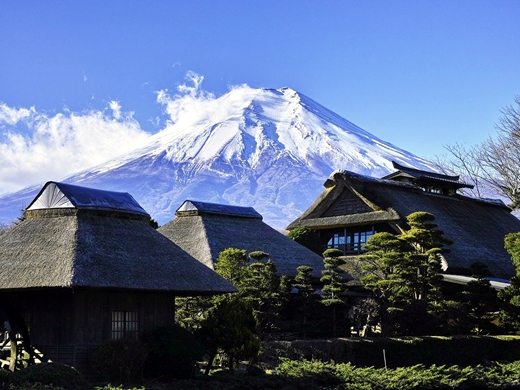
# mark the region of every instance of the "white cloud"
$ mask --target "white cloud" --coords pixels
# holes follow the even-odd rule
[[[32,107],[28,109],[24,108],[15,109],[17,108],[12,108],[1,102],[0,107],[0,126],[3,122],[8,125],[16,125],[20,121],[25,119],[35,114],[35,109],[36,108]]]
[[[214,95],[201,89],[201,84],[204,77],[192,71],[188,71],[185,77],[189,83],[179,85],[177,89],[179,93],[172,96],[169,94],[167,89],[158,91],[157,94],[157,101],[164,106],[165,112],[171,117],[171,123],[189,123],[190,121],[201,117],[201,113],[208,112],[209,106],[216,100]]]
[[[227,99],[231,97],[228,93],[218,98],[213,94],[202,89],[202,84],[204,77],[190,70],[186,75],[187,82],[178,86],[176,94],[170,95],[168,90],[161,90],[157,92],[157,102],[163,105],[165,113],[170,117],[165,130],[170,131],[172,125],[177,129],[184,129],[198,122],[212,118],[212,120],[217,122],[226,120],[236,109],[245,108],[244,104],[250,104],[250,100],[246,99],[222,104],[222,99]],[[243,85],[229,86],[230,91],[237,89],[243,89],[245,93],[242,95],[246,97],[248,90],[252,93],[257,93],[257,91],[244,84]]]
[[[147,143],[151,135],[143,131],[131,112],[124,112],[118,100],[110,100],[105,110],[95,110],[78,113],[72,112],[65,107],[62,112],[51,116],[33,108],[12,108],[0,102],[0,194],[14,191],[50,180],[60,180],[72,174],[103,163],[113,158],[127,153]],[[188,128],[193,124],[211,117],[219,121],[223,121],[236,110],[229,104],[222,104],[217,97],[201,88],[204,77],[190,70],[186,75],[186,83],[179,85],[176,92],[172,95],[165,89],[157,92],[157,102],[163,106],[165,112],[170,118],[162,131],[176,131]],[[246,85],[229,87],[230,89],[243,88],[255,91]],[[160,118],[149,119],[156,126],[160,126]],[[241,106],[250,100],[233,102]],[[21,132],[20,127],[25,127],[27,131]]]
[[[118,120],[121,118],[121,108],[122,108],[118,101],[113,100],[109,102],[109,106],[113,113],[114,118]]]
[[[4,129],[4,136],[0,141],[0,193],[15,191],[30,185],[51,180],[58,180],[70,174],[102,163],[112,158],[141,146],[147,141],[150,135],[141,129],[139,124],[130,113],[122,113],[120,104],[112,100],[109,104],[110,112],[97,110],[80,113],[67,111],[51,116],[37,112],[34,108],[26,109],[17,109],[0,104],[0,129]],[[21,133],[15,125],[25,125],[30,132]]]

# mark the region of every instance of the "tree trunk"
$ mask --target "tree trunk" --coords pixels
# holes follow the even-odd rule
[[[212,365],[214,360],[216,356],[216,352],[211,352],[208,361],[208,363],[205,370],[204,375],[207,376],[208,376],[212,368]]]
[[[11,351],[9,369],[10,371],[14,372],[16,368],[17,357],[18,353],[17,345],[16,336],[15,332],[10,332],[9,334]]]

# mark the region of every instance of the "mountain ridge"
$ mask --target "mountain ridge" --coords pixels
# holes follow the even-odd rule
[[[421,169],[434,169],[429,162],[380,139],[304,95],[286,87],[278,89],[256,89],[241,85],[218,98],[194,101],[194,109],[176,114],[163,130],[151,136],[145,145],[100,165],[69,176],[63,180],[69,183],[108,190],[129,192],[161,225],[174,218],[175,210],[186,199],[255,207],[267,223],[276,228],[283,228],[305,210],[321,192],[323,182],[335,169],[344,169],[371,176],[380,177],[392,171],[391,160]],[[29,203],[41,186],[34,186],[14,193],[0,196],[0,206],[3,211],[0,221],[16,218],[20,213],[20,201]]]

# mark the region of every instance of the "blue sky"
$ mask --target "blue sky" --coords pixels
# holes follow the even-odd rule
[[[160,131],[168,118],[157,98],[158,91],[176,91],[190,71],[205,77],[201,88],[218,96],[239,84],[271,88],[290,87],[308,96],[376,136],[422,157],[431,158],[446,153],[442,145],[458,143],[475,144],[494,134],[501,107],[513,103],[514,94],[520,94],[520,1],[441,1],[268,0],[214,1],[19,1],[3,0],[0,6],[0,193],[15,190],[31,182],[31,173],[59,155],[63,168],[56,175],[87,167],[133,147],[150,133]]]

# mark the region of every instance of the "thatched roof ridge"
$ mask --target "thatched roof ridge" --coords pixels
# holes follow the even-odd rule
[[[101,190],[63,183],[50,181],[45,184],[37,195],[27,208],[28,211],[46,209],[67,209],[74,208],[78,209],[82,208],[120,211],[130,213],[135,213],[145,215],[149,217],[149,215],[129,193]]]
[[[212,268],[220,252],[227,248],[233,247],[251,252],[260,250],[268,253],[275,264],[279,273],[293,277],[296,273],[296,268],[301,265],[307,265],[313,268],[315,276],[320,276],[323,268],[323,258],[267,225],[261,219],[243,218],[226,215],[206,214],[204,215],[194,215],[178,216],[157,230],[163,234],[202,263]]]
[[[393,211],[400,217],[400,221],[394,221],[403,228],[407,229],[405,221],[406,216],[417,211],[425,211],[433,214],[440,229],[444,231],[446,237],[455,243],[450,247],[451,252],[446,255],[449,267],[468,269],[476,260],[486,263],[495,277],[510,278],[515,272],[510,258],[504,247],[504,236],[508,233],[520,231],[520,220],[511,214],[509,208],[502,203],[483,199],[475,199],[460,195],[451,196],[425,192],[411,184],[372,178],[344,171],[335,173],[333,177],[327,180],[326,189],[301,217],[291,223],[288,229],[298,226],[306,226],[312,228],[329,228],[325,224],[329,208],[348,191],[352,194],[357,193],[382,210]],[[347,222],[359,218],[361,224],[368,221],[367,219],[373,212],[352,214],[344,217]]]
[[[190,200],[185,200],[182,204],[176,211],[176,216],[189,215],[199,215],[208,214],[225,215],[246,218],[251,218],[262,219],[262,216],[252,207],[237,206],[221,204]]]
[[[213,271],[206,267],[151,227],[147,215],[113,210],[102,210],[95,208],[27,210],[25,220],[0,236],[0,289],[65,288],[90,288],[159,291],[170,291],[180,295],[190,295],[223,293],[237,291],[232,285]]]

